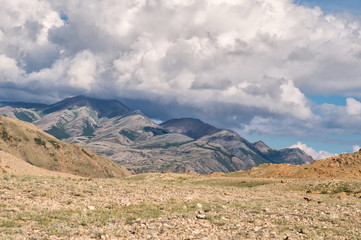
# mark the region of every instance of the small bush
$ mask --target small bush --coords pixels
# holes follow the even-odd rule
[[[45,149],[46,147],[46,143],[40,138],[34,138],[34,140],[36,144],[44,147]]]
[[[82,152],[88,156],[88,157],[92,158],[92,155],[91,155],[86,151],[83,149],[82,148]]]
[[[48,142],[52,144],[54,147],[54,148],[59,149],[60,149],[60,145],[54,140],[48,140]]]

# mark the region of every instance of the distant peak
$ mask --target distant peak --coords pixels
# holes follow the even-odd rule
[[[189,137],[196,139],[198,139],[204,136],[213,134],[222,130],[211,125],[207,124],[200,120],[195,118],[180,118],[178,119],[172,119],[165,122],[159,125],[171,132],[183,134]]]
[[[118,102],[120,102],[116,100],[104,99],[92,97],[87,96],[83,95],[79,95],[75,96],[66,98],[63,100],[61,101],[74,101],[74,102],[83,100],[98,101],[105,101]]]
[[[172,119],[165,122],[163,123],[172,123],[181,122],[198,123],[205,124],[204,122],[199,119],[195,118],[175,118],[177,119]]]
[[[254,147],[255,147],[260,151],[264,153],[267,153],[269,149],[270,150],[272,149],[262,141],[260,141],[262,140],[258,141],[254,143],[253,142]]]
[[[254,145],[261,145],[269,147],[267,146],[269,145],[267,145],[261,140],[256,142],[255,141]]]
[[[127,114],[130,112],[130,109],[123,104],[117,100],[106,100],[93,98],[81,95],[78,96],[70,97],[58,102],[48,106],[43,112],[47,114],[54,112],[65,109],[69,109],[75,106],[80,107],[86,106],[91,108],[98,112],[99,117],[106,117],[110,118]]]

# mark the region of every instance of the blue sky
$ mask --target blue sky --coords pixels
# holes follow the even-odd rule
[[[316,6],[320,7],[322,10],[328,13],[334,13],[338,14],[343,13],[349,13],[357,16],[361,15],[361,1],[355,0],[298,0],[294,1],[300,4],[311,7]]]
[[[344,136],[340,135],[335,136],[326,140],[315,137],[311,138],[305,138],[301,136],[289,136],[281,135],[283,136],[268,135],[270,136],[262,135],[248,135],[244,133],[242,135],[252,141],[257,141],[257,139],[261,138],[271,146],[275,148],[281,148],[287,145],[287,143],[301,141],[317,150],[326,150],[332,153],[352,152],[351,146],[357,142],[361,143],[361,135],[348,135]],[[343,14],[353,14],[356,18],[361,15],[361,1],[357,0],[294,0],[295,3],[311,8],[317,6],[326,14],[342,15]],[[340,106],[346,106],[346,99],[350,96],[335,95],[325,93],[327,94],[307,95],[307,97],[312,103],[317,105],[326,104],[330,104]]]
[[[357,17],[361,17],[361,1],[357,0],[296,0],[295,2],[302,5],[309,7],[313,7],[317,6],[321,8],[321,10],[327,14],[351,14]],[[307,141],[309,145],[313,146],[317,149],[326,149],[331,152],[341,153],[342,152],[350,152],[350,141],[354,142],[357,141],[361,143],[361,136],[338,136],[337,139],[331,139],[327,142],[323,141]],[[337,105],[340,106],[346,106],[346,96],[332,95],[308,95],[307,97],[316,104],[324,104],[324,103]],[[275,141],[275,146],[280,147],[284,144],[284,139],[280,139]],[[291,141],[293,140],[287,139],[285,141]],[[271,141],[273,139],[268,139]]]
[[[160,1],[65,0],[61,1],[14,0],[5,2],[0,11],[0,100],[52,103],[67,97],[78,95],[122,100],[131,107],[140,109],[153,119],[165,120],[182,117],[195,117],[221,128],[234,129],[251,141],[262,140],[275,149],[298,145],[317,157],[324,157],[343,152],[351,152],[361,144],[361,1],[339,0],[307,0],[210,1],[206,0]],[[27,8],[29,4],[34,8]]]

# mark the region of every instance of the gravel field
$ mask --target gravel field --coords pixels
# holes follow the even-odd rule
[[[164,173],[165,174],[143,174],[121,179],[99,179],[23,176],[0,174],[0,239],[289,239],[361,239],[361,180],[269,179],[189,175]]]

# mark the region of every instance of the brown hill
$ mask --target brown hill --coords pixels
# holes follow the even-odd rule
[[[293,178],[340,178],[357,179],[361,179],[361,150],[351,154],[342,154],[338,156],[333,157],[316,161],[310,164],[297,165],[285,164],[263,164],[253,168],[247,171],[241,172],[231,173],[232,175],[236,175],[260,177],[269,177],[282,178],[286,177]]]
[[[107,159],[98,156],[92,152],[75,145],[65,143],[46,133],[37,128],[33,124],[0,116],[0,150],[4,151],[35,166],[49,170],[73,174],[88,177],[123,177],[131,174],[125,168]]]

